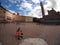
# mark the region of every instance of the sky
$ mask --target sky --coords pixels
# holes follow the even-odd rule
[[[44,6],[44,9],[45,15],[48,15],[48,12],[47,11],[52,9],[53,8],[55,9],[53,10],[60,11],[60,3],[59,5],[60,1],[60,0],[0,0],[2,6],[8,10],[13,13],[20,13],[21,16],[28,16],[40,18],[42,17],[41,7],[40,6],[40,2],[42,2]]]

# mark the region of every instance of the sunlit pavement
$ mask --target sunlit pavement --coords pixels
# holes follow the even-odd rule
[[[24,39],[31,38],[41,38],[47,42],[48,44],[49,45],[60,45],[60,26],[52,25],[41,25],[43,24],[38,25],[35,23],[25,23],[15,24],[11,23],[9,24],[0,24],[0,40],[2,40],[3,45],[19,45],[21,42],[21,40],[17,40],[16,36],[15,38],[15,33],[17,29],[17,27],[20,27],[24,34]]]
[[[18,45],[48,45],[46,41],[40,38],[28,38],[23,40],[22,40],[20,44]]]
[[[2,45],[2,42],[0,42],[0,45]]]

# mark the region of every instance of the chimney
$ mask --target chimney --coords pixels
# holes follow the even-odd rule
[[[20,15],[18,12],[17,15]]]
[[[45,15],[44,8],[42,2],[40,2],[40,3],[41,8],[43,19]]]

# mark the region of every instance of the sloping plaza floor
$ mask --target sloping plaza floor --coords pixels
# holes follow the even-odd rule
[[[60,26],[52,25],[45,25],[33,23],[23,23],[17,24],[11,23],[9,24],[0,24],[0,40],[1,40],[3,45],[19,45],[21,42],[21,40],[17,40],[15,36],[15,33],[17,29],[17,27],[20,27],[23,32],[24,36],[24,39],[31,38],[41,38],[45,40],[48,44],[49,45],[60,45]]]

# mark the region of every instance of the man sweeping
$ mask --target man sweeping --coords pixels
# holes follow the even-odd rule
[[[18,40],[22,39],[23,38],[23,34],[21,30],[20,31],[20,27],[19,27],[16,32],[16,36]]]

